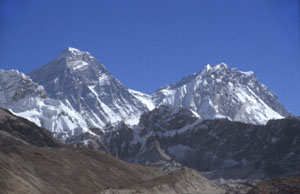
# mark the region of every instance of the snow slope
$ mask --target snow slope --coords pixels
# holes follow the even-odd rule
[[[8,109],[17,115],[26,118],[31,121],[35,123],[39,126],[47,129],[53,132],[61,138],[66,138],[70,136],[75,135],[75,136],[88,131],[86,123],[77,112],[71,109],[64,105],[61,101],[53,99],[47,97],[46,93],[43,87],[34,82],[27,76],[20,72],[16,70],[12,70],[6,71],[0,69],[0,106],[4,108]]]
[[[129,88],[129,92],[133,95],[148,108],[150,111],[154,109],[155,107],[155,106],[151,98],[151,95],[146,94],[141,92],[130,89]]]
[[[214,66],[207,65],[203,70],[198,73],[184,78],[180,81],[157,90],[152,96],[153,103],[157,106],[164,104],[187,108],[196,112],[205,119],[226,118],[236,121],[255,124],[264,124],[271,119],[279,119],[289,115],[288,111],[280,104],[276,96],[262,84],[259,83],[253,72],[242,72],[235,69],[230,69],[226,64],[222,63],[221,64]]]

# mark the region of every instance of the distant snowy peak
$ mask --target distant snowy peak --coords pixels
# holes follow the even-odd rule
[[[19,116],[23,117],[33,122],[39,126],[47,129],[64,138],[74,135],[77,135],[84,131],[87,131],[87,126],[85,122],[78,113],[64,105],[61,101],[53,99],[47,97],[46,93],[43,87],[34,82],[26,75],[15,70],[3,71],[5,70],[0,70],[0,106],[7,109],[11,110],[15,114]]]
[[[139,120],[139,115],[148,110],[147,105],[143,103],[124,86],[121,82],[111,75],[104,65],[99,62],[91,55],[87,52],[83,52],[77,49],[71,48],[67,48],[57,57],[51,62],[34,71],[29,74],[32,79],[45,87],[48,95],[53,98],[61,100],[70,107],[80,113],[87,122],[90,127],[96,127],[103,128],[105,125],[118,123],[119,121],[123,120],[128,124],[136,124]]]
[[[275,95],[262,84],[259,83],[253,72],[243,72],[229,68],[226,64],[222,63],[215,66],[208,65],[200,72],[184,78],[180,81],[162,88],[155,92],[152,96],[153,101],[156,106],[163,104],[188,108],[196,112],[205,119],[223,118],[227,118],[231,120],[257,124],[264,124],[271,119],[279,119],[289,115],[288,111],[280,104]]]

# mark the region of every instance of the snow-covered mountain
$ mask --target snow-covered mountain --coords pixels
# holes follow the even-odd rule
[[[11,110],[15,114],[19,116],[24,117],[35,123],[39,126],[43,127],[60,136],[60,138],[64,138],[75,135],[75,136],[87,131],[87,126],[85,122],[77,112],[71,109],[64,105],[61,101],[53,99],[47,97],[46,93],[43,87],[34,82],[27,76],[20,72],[16,70],[11,70],[7,71],[3,70],[0,70],[0,107],[2,107]]]
[[[207,65],[203,70],[198,73],[184,78],[180,81],[157,90],[152,96],[152,100],[156,107],[162,104],[187,108],[196,112],[205,119],[223,118],[227,118],[234,121],[238,121],[255,124],[264,124],[271,119],[279,119],[290,115],[283,105],[281,105],[276,96],[262,84],[259,83],[253,72],[242,72],[235,69],[230,69],[226,64],[222,63],[221,64],[214,66]]]
[[[147,105],[138,99],[118,80],[111,75],[103,65],[87,52],[83,52],[74,48],[67,48],[57,57],[51,62],[41,67],[29,74],[34,81],[44,86],[49,96],[53,98],[58,99],[81,114],[87,123],[89,127],[99,127],[101,128],[110,123],[114,124],[122,120],[128,124],[134,124],[138,123],[140,114],[148,110]]]
[[[102,128],[109,123],[114,124],[123,121],[128,124],[137,124],[140,116],[143,112],[151,110],[162,104],[187,108],[200,115],[203,119],[226,118],[234,121],[238,121],[255,124],[264,124],[271,119],[279,119],[289,115],[288,111],[280,104],[275,95],[262,84],[259,83],[253,72],[242,72],[235,69],[231,69],[224,63],[214,66],[207,65],[203,70],[196,74],[184,78],[180,81],[160,89],[153,94],[149,95],[129,89],[109,73],[106,68],[87,52],[83,52],[73,48],[67,48],[49,64],[45,65],[29,74],[34,81],[44,86],[48,94],[51,98],[58,99],[82,115],[89,127],[98,127]]]
[[[182,164],[201,171],[215,171],[208,176],[215,177],[236,177],[235,172],[229,170],[244,171],[238,174],[238,178],[272,176],[274,167],[287,174],[299,173],[299,154],[299,119],[293,118],[281,119],[290,115],[286,109],[279,102],[274,94],[263,85],[259,83],[253,72],[242,72],[235,69],[230,69],[225,63],[214,66],[207,65],[201,72],[184,78],[180,81],[160,89],[150,96],[127,88],[109,73],[103,65],[87,52],[83,52],[73,48],[67,48],[50,63],[29,74],[38,84],[34,82],[27,76],[15,70],[5,71],[0,69],[0,106],[10,110],[19,116],[24,117],[55,133],[58,138],[76,147],[87,147],[107,151],[126,161],[158,166],[166,170],[172,171],[180,168]],[[279,173],[273,176],[283,175]],[[280,119],[274,121],[269,119]]]

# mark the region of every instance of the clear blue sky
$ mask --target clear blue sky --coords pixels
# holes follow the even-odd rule
[[[299,0],[93,0],[0,0],[0,68],[7,69],[18,69],[23,72],[28,73],[40,66],[49,62],[65,48],[69,46],[88,51],[107,67],[110,72],[128,87],[137,90],[147,93],[152,93],[158,88],[179,80],[184,76],[200,71],[207,63],[216,64],[223,62],[242,71],[253,70],[260,81],[268,87],[277,95],[279,99],[293,114],[300,115],[300,60],[299,37]]]

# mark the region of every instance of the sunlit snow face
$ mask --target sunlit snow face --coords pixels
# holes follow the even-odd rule
[[[163,104],[188,108],[196,112],[205,119],[224,118],[237,121],[256,124],[264,124],[271,119],[279,119],[284,117],[273,109],[279,103],[276,97],[263,85],[259,83],[253,72],[241,72],[235,69],[231,69],[225,64],[223,63],[215,66],[208,65],[201,71],[197,74],[185,77],[180,81],[165,87],[157,91],[153,96],[154,101],[156,105]]]
[[[83,70],[87,68],[89,64],[87,62],[83,61],[75,61],[73,62],[68,64],[68,67],[74,70],[74,71],[79,70]]]

